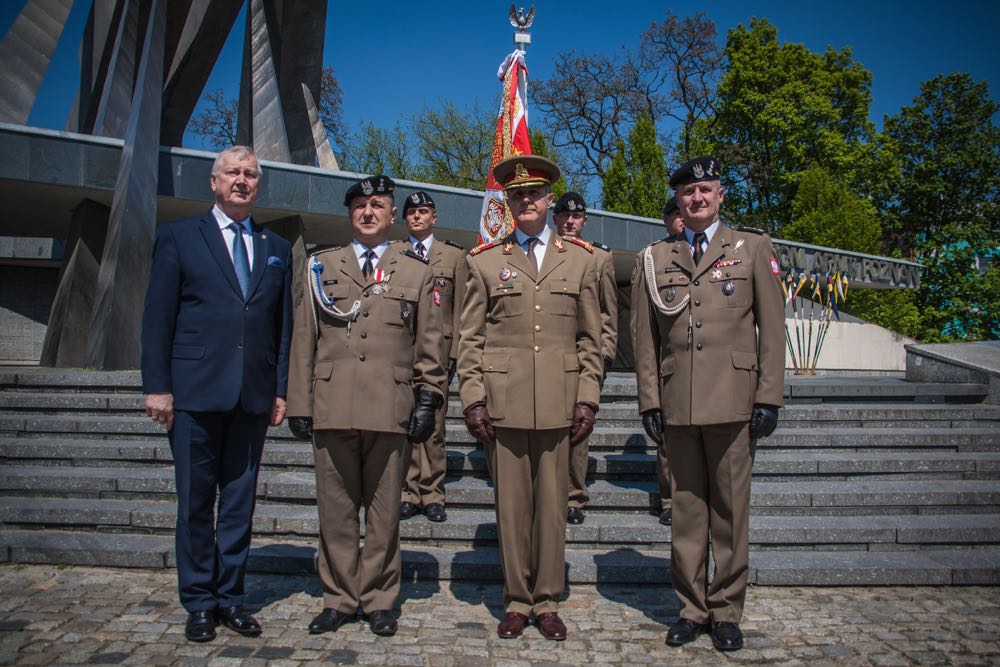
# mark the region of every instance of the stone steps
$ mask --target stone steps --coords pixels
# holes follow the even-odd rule
[[[754,461],[754,479],[795,479],[801,476],[817,479],[898,479],[925,476],[953,479],[1000,479],[1000,452],[910,452],[888,451],[866,452],[837,452],[820,450],[786,451],[761,448]],[[137,440],[72,439],[50,438],[0,438],[0,460],[7,465],[38,465],[104,467],[129,467],[172,463],[172,454],[165,438]],[[594,478],[617,477],[652,478],[655,474],[655,455],[650,447],[629,447],[615,451],[594,449],[590,454],[589,477]],[[261,465],[266,470],[313,470],[312,445],[299,441],[271,440],[265,447]],[[450,446],[448,452],[448,470],[452,476],[473,473],[486,474],[484,454],[471,444]]]
[[[910,480],[809,481],[754,481],[750,505],[758,512],[801,510],[832,513],[850,511],[860,514],[884,512],[952,510],[968,506],[978,512],[1000,512],[1000,480],[956,480],[922,479],[917,482]],[[122,468],[66,466],[5,466],[0,472],[0,494],[7,496],[41,496],[130,499],[136,498],[171,499],[175,491],[173,470],[171,466]],[[647,511],[656,505],[658,494],[655,482],[636,480],[596,480],[588,486],[592,510],[638,512]],[[313,504],[315,497],[315,479],[312,472],[261,471],[258,486],[258,497],[269,502],[292,504]],[[483,477],[462,476],[448,481],[446,490],[449,506],[489,508],[493,506],[492,485]]]
[[[754,514],[750,521],[750,544],[757,549],[823,550],[829,548],[891,551],[908,548],[935,549],[945,545],[1000,545],[1000,514],[977,514],[959,517],[952,514],[927,514],[896,516],[832,516],[810,515],[790,516]],[[5,498],[0,507],[0,521],[10,529],[49,529],[105,533],[172,534],[175,520],[175,503],[167,501],[36,498]],[[611,513],[589,510],[584,525],[567,525],[567,542],[591,548],[627,545],[661,546],[669,550],[671,528],[659,525],[656,515]],[[460,542],[470,546],[497,542],[494,510],[452,508],[445,523],[432,523],[421,515],[401,522],[401,540],[432,546]],[[316,506],[296,506],[261,503],[254,514],[254,535],[275,538],[318,537],[318,520]]]
[[[911,552],[889,551],[750,551],[749,583],[761,585],[859,586],[866,585],[991,585],[1000,583],[995,564],[1000,560],[1000,548],[962,549],[946,549]],[[151,568],[174,567],[173,536],[87,533],[78,532],[8,530],[0,533],[0,560],[8,562]],[[665,549],[586,549],[574,547],[566,551],[567,577],[570,584],[628,583],[669,583],[669,552]],[[438,547],[413,548],[406,544],[402,550],[402,577],[405,581],[476,580],[493,583],[502,580],[496,547],[480,546],[469,549]],[[315,572],[315,545],[312,540],[280,540],[255,539],[250,552],[249,569],[256,572],[308,573]]]

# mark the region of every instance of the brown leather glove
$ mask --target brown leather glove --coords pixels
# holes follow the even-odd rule
[[[573,418],[570,430],[570,445],[572,446],[581,442],[589,436],[593,430],[596,419],[597,406],[589,403],[580,402],[575,405]]]
[[[476,440],[484,445],[495,443],[495,431],[484,400],[468,406],[464,411],[465,423],[468,430]]]

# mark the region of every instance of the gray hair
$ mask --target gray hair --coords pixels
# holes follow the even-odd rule
[[[256,158],[253,148],[247,146],[235,145],[219,153],[214,162],[212,167],[211,174],[215,175],[219,172],[224,156],[228,155],[232,155],[240,160],[250,157]],[[262,176],[263,168],[258,164],[258,174]]]

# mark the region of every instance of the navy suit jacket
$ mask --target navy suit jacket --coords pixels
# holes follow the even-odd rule
[[[216,219],[210,210],[198,217],[163,223],[157,227],[150,278],[144,306],[142,333],[142,376],[144,393],[172,392],[174,409],[197,412],[229,411],[239,402],[247,413],[270,414],[275,396],[286,397],[292,321],[291,294],[291,243],[270,231],[265,231],[252,221],[254,256],[247,299],[244,299],[229,252]]]

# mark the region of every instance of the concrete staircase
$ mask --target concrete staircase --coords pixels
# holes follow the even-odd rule
[[[751,582],[777,585],[946,584],[1000,583],[1000,406],[981,403],[988,388],[976,383],[910,383],[894,378],[789,378],[779,429],[760,444],[755,461],[751,527]],[[162,430],[143,415],[139,374],[0,367],[0,561],[170,568],[173,563],[174,484],[170,450]],[[612,374],[606,385],[598,426],[591,440],[591,501],[585,524],[567,527],[568,576],[571,582],[667,582],[670,530],[657,523],[654,453],[637,418],[634,375]],[[482,454],[464,428],[458,403],[451,401],[448,426],[448,522],[436,525],[419,516],[401,524],[406,579],[500,579],[492,496]],[[259,485],[251,568],[260,572],[312,571],[318,530],[311,446],[293,439],[285,426],[270,431]]]

